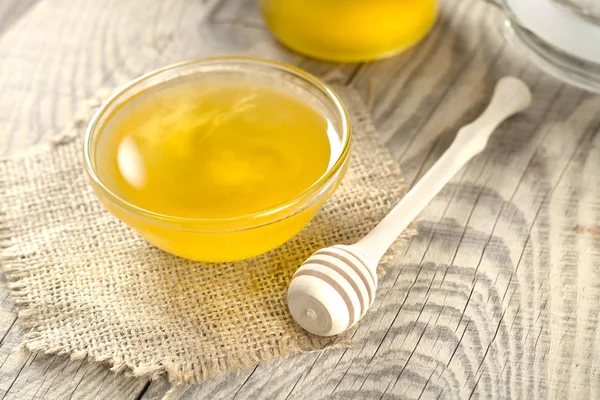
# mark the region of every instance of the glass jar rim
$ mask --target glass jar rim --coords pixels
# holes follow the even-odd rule
[[[236,226],[243,222],[243,227],[230,230],[241,230],[252,229],[277,222],[295,215],[308,207],[322,195],[322,191],[344,166],[349,157],[351,141],[351,126],[349,114],[341,99],[328,85],[308,72],[287,64],[275,61],[251,57],[235,56],[218,56],[189,60],[165,66],[145,74],[116,90],[99,108],[94,114],[87,127],[84,139],[84,162],[86,171],[90,178],[108,198],[115,205],[138,216],[145,217],[162,224],[183,226]],[[108,114],[111,107],[126,95],[127,91],[153,78],[185,67],[207,65],[219,66],[219,64],[228,65],[258,66],[273,69],[290,75],[307,83],[324,95],[341,121],[341,150],[332,165],[310,186],[288,201],[258,212],[227,218],[198,218],[182,217],[159,213],[136,205],[115,193],[97,173],[93,156],[93,151],[95,134],[102,128],[101,119]],[[162,83],[149,86],[154,88]],[[279,218],[271,219],[274,215]]]

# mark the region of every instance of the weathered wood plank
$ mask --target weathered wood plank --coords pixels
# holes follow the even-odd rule
[[[533,87],[535,101],[529,112],[506,123],[492,138],[488,149],[463,169],[421,215],[420,234],[382,279],[375,305],[353,335],[359,347],[291,357],[241,373],[230,374],[173,392],[173,398],[370,398],[393,397],[418,398],[508,398],[557,397],[596,398],[600,394],[598,312],[600,291],[598,231],[600,100],[544,76],[503,44],[498,29],[502,19],[497,10],[477,0],[443,2],[440,23],[420,46],[395,58],[362,66],[323,63],[293,54],[276,43],[264,28],[254,1],[225,1],[214,6],[181,0],[120,3],[75,2],[68,0],[45,0],[0,39],[0,54],[10,65],[0,64],[0,70],[16,74],[15,85],[0,74],[0,85],[9,91],[0,95],[0,139],[4,152],[15,151],[59,131],[71,120],[77,107],[100,86],[120,84],[152,68],[182,59],[217,54],[244,54],[276,59],[298,65],[326,79],[353,83],[372,106],[374,120],[411,183],[424,173],[448,146],[457,128],[481,112],[496,79],[508,72],[522,77]],[[18,344],[21,334],[5,290],[0,290],[0,332],[6,335],[0,347],[0,391],[8,398],[127,398],[146,389],[145,381],[112,375],[105,366],[56,357],[9,352]],[[142,398],[159,399],[171,388],[163,378],[150,384]],[[41,23],[41,34],[18,34]],[[72,22],[79,39],[60,26]],[[43,19],[50,15],[54,19],[44,25]]]
[[[0,4],[0,35],[5,31],[30,9],[38,0],[3,0]]]

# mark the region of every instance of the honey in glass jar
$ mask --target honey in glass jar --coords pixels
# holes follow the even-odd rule
[[[312,57],[339,62],[354,62],[367,61],[391,56],[408,48],[420,41],[429,31],[435,22],[438,9],[437,0],[301,0],[261,0],[260,4],[262,14],[270,30],[283,44],[295,51]]]

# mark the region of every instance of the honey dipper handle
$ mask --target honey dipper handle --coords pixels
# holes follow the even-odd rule
[[[487,108],[476,120],[460,129],[451,145],[435,164],[378,225],[364,238],[353,246],[362,252],[369,260],[369,265],[376,265],[387,250],[411,222],[466,163],[485,148],[489,137],[499,124],[509,117],[527,108],[531,102],[531,94],[525,83],[515,77],[504,77],[497,84],[492,98]]]

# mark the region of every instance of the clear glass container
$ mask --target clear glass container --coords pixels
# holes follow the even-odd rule
[[[438,0],[260,0],[260,6],[262,15],[268,27],[278,40],[291,49],[302,54],[325,60],[340,62],[360,62],[388,57],[409,48],[421,40],[431,29],[436,19],[438,11]]]
[[[509,43],[519,50],[542,70],[569,84],[591,91],[600,93],[600,0],[496,0],[492,1],[502,8],[506,16],[503,29],[505,37]]]
[[[137,79],[119,91],[100,108],[89,124],[84,142],[85,165],[94,190],[102,204],[114,215],[155,246],[178,256],[199,261],[216,262],[240,260],[258,255],[277,247],[292,237],[307,225],[340,183],[348,166],[351,138],[350,118],[339,97],[326,85],[308,73],[293,67],[269,61],[239,57],[220,57],[186,62],[161,69]],[[112,117],[123,110],[123,105],[134,96],[157,87],[180,80],[200,79],[235,81],[249,80],[275,86],[309,105],[328,120],[338,140],[336,152],[332,147],[332,157],[328,168],[314,184],[285,203],[257,213],[229,218],[197,219],[160,214],[131,203],[127,199],[120,197],[116,188],[111,186],[98,170],[96,152],[100,137],[105,133],[105,127]]]

